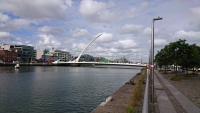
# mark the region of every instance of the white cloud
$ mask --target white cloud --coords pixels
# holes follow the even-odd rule
[[[110,48],[110,52],[115,53],[119,52],[119,50],[115,48],[111,47],[113,48]]]
[[[25,40],[25,44],[29,44],[30,42],[30,40],[26,41]]]
[[[139,16],[141,12],[142,12],[147,8],[148,4],[148,2],[144,2],[138,5],[140,6],[137,7],[133,7],[130,9],[123,11],[120,12],[120,15],[124,15],[119,17],[126,19],[127,18],[134,18]]]
[[[1,32],[0,30],[0,39],[9,38],[11,36],[9,32]]]
[[[79,7],[79,12],[88,20],[92,22],[109,23],[118,21],[129,18],[133,18],[137,17],[140,13],[141,12],[147,7],[148,3],[146,2],[142,3],[137,7],[133,7],[132,5],[130,9],[130,7],[115,7],[115,6],[114,2],[106,2],[90,0],[82,0],[82,1]]]
[[[194,16],[194,21],[193,19],[194,23],[196,22],[200,24],[200,7],[194,7],[196,8],[192,8],[190,9],[192,13]]]
[[[82,43],[78,44],[74,44],[76,43],[72,44],[72,50],[75,51],[82,51],[86,46],[86,45]]]
[[[6,22],[10,20],[9,16],[5,14],[4,15],[1,11],[0,14],[0,18],[1,16],[0,21],[1,22]],[[0,24],[0,26],[1,26],[1,25]]]
[[[82,37],[89,36],[91,34],[85,29],[81,29],[77,28],[74,30],[70,30],[70,34],[71,33],[73,37]]]
[[[108,50],[104,48],[103,48],[99,46],[94,49],[92,50],[96,53],[102,53]]]
[[[166,40],[164,39],[154,39],[154,45],[157,46],[163,46],[168,44]],[[149,40],[148,43],[151,43],[151,40]]]
[[[200,41],[200,30],[199,32],[191,31],[187,32],[183,30],[179,30],[181,31],[176,32],[173,37],[173,38],[180,39],[186,39],[190,41]]]
[[[94,15],[101,11],[102,10],[107,8],[108,7],[107,4],[100,1],[100,2],[95,1],[91,0],[82,0],[81,2],[79,12],[80,10],[81,14],[88,16],[90,15]]]
[[[65,0],[65,3],[66,5],[71,7],[73,3],[72,0]]]
[[[58,48],[61,44],[54,36],[50,35],[38,35],[39,40],[36,45],[38,48],[42,49],[56,47],[54,48]]]
[[[144,29],[143,34],[148,35],[152,34],[151,33],[151,28],[148,27]]]
[[[31,2],[28,0],[2,0],[0,6],[0,11],[11,12],[15,15],[24,18],[36,19],[47,18],[54,18],[65,19],[66,17],[66,9],[71,6],[73,2],[70,0],[49,0],[48,2],[44,0],[32,0]]]
[[[0,27],[0,30],[5,31],[19,30],[19,29],[23,28],[24,29],[29,27],[29,26],[32,22],[29,21],[24,19],[14,19],[7,22],[7,23]]]
[[[154,41],[154,45],[157,46],[162,46],[167,44],[167,41],[164,39],[155,39]]]
[[[152,28],[147,27],[143,30],[143,34],[146,35],[151,35],[152,30],[150,29]],[[154,34],[158,34],[159,32],[159,30],[158,29],[154,29]]]
[[[102,32],[102,35],[100,37],[96,39],[96,42],[104,43],[108,43],[112,41],[113,37],[113,34],[104,32],[103,34]]]
[[[114,42],[114,47],[120,49],[131,49],[139,47],[138,46],[138,45],[134,40],[126,39],[124,40],[120,40],[116,42]]]
[[[143,26],[141,25],[127,24],[123,25],[125,26],[121,26],[118,30],[120,34],[137,34],[141,32],[143,28]]]
[[[72,44],[77,42],[78,41],[74,38],[64,38],[63,43],[68,44]]]
[[[113,2],[111,2],[105,3],[100,1],[98,2],[99,1],[87,0],[82,0],[80,4],[79,11],[84,17],[90,21],[95,22],[111,22],[111,17],[112,19],[115,14],[112,12],[106,9],[108,8],[112,8],[110,7],[114,6]]]
[[[10,44],[21,43],[23,42],[18,42],[22,40],[21,39],[20,37],[13,36],[15,35],[8,33],[10,32],[4,32],[0,31],[0,42],[3,43]]]
[[[56,35],[57,34],[61,34],[65,31],[61,28],[57,27],[44,26],[38,29],[41,33],[42,32],[48,34]]]

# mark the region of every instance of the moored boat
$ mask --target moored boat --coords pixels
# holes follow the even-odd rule
[[[19,68],[19,64],[16,64],[15,67],[17,70]]]

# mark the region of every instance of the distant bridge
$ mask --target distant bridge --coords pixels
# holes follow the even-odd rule
[[[99,37],[103,34],[101,34],[96,37],[90,42],[85,47],[79,55],[77,59],[73,60],[74,61],[65,62],[58,60],[53,62],[53,65],[57,65],[70,66],[85,66],[100,67],[105,67],[120,68],[128,68],[139,67],[143,68],[141,67],[147,67],[147,65],[145,64],[141,64],[125,63],[113,63],[97,62],[79,62],[79,60],[81,56],[88,46]]]
[[[106,67],[110,68],[108,67],[115,68],[131,68],[142,67],[140,68],[144,67],[148,67],[147,66],[146,64],[140,64],[126,63],[111,63],[97,62],[66,62],[60,61],[57,61],[53,62],[53,65],[57,65],[70,66],[83,66],[98,67]]]

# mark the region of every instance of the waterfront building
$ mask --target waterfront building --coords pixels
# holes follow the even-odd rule
[[[0,48],[0,61],[4,62],[5,63],[12,63],[16,61],[17,61],[17,52],[13,50],[5,50],[2,48]]]
[[[82,61],[89,62],[94,62],[94,57],[88,54],[84,54],[83,56],[82,54],[79,60],[81,63]]]
[[[45,53],[45,50],[34,50],[33,54],[33,58],[34,60],[38,60],[42,59],[42,55],[46,54]]]
[[[119,63],[130,63],[125,57],[125,56],[121,57],[120,59],[116,59],[116,62]]]
[[[55,60],[59,59],[61,61],[65,61],[65,62],[73,60],[73,56],[69,53],[71,52],[69,52],[58,50],[54,50],[54,48],[53,48],[49,50],[50,51],[46,53],[45,56],[49,56],[50,59],[50,56],[54,56]]]
[[[34,47],[33,46],[21,45],[14,45],[4,44],[0,46],[2,47],[0,48],[3,48],[5,50],[11,50],[9,51],[15,50],[17,53],[17,60],[20,62],[31,62],[33,58]]]
[[[99,62],[99,57],[94,57],[94,62]]]

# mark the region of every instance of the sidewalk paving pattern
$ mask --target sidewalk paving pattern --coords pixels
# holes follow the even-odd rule
[[[160,113],[176,113],[175,109],[174,108],[167,95],[163,89],[163,88],[159,82],[156,76],[154,76],[154,84],[155,92],[156,94],[159,107]]]
[[[158,72],[156,69],[155,72],[162,81],[171,92],[173,95],[179,102],[185,110],[189,113],[200,113],[200,109],[195,105],[179,91],[169,82],[159,73]],[[163,91],[165,90],[161,90],[162,88],[162,87],[156,77],[156,75],[154,78],[155,90],[158,102],[160,113],[164,113],[165,109],[169,109],[173,111],[175,109],[171,109],[172,104],[170,104],[171,102],[170,103],[168,102],[169,100],[165,92]],[[157,90],[158,89],[160,90]]]

